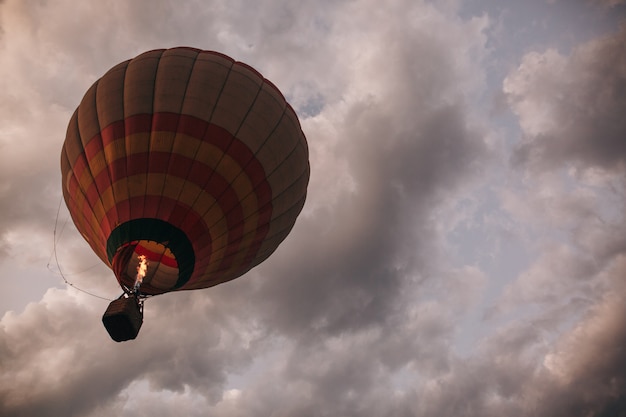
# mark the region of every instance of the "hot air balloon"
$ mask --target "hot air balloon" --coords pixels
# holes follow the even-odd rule
[[[112,68],[89,88],[70,120],[61,155],[62,186],[64,198],[76,227],[98,257],[111,268],[124,294],[112,302],[102,319],[112,338],[117,341],[135,339],[143,320],[143,302],[146,297],[177,291],[208,288],[237,278],[268,258],[291,231],[305,201],[310,172],[307,143],[296,114],[278,89],[253,68],[220,53],[184,47],[149,51]]]

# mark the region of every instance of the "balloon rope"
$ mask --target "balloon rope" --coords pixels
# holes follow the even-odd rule
[[[55,222],[53,234],[53,249],[52,253],[49,258],[47,266],[50,271],[54,272],[58,272],[65,284],[77,290],[93,297],[108,301],[113,301],[112,299],[106,298],[90,292],[79,287],[75,285],[67,279],[61,268],[57,253],[57,239],[59,239],[66,225],[68,220],[66,219],[59,233],[59,237],[57,237],[57,231],[59,218],[63,197],[61,196],[58,207]],[[50,266],[51,261],[53,256],[56,264],[57,271],[54,271]]]

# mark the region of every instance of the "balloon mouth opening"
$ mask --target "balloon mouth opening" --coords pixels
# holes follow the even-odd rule
[[[193,248],[187,236],[179,229],[167,222],[158,219],[148,218],[140,218],[123,223],[113,230],[107,241],[107,252],[112,268],[119,283],[123,290],[128,293],[135,292],[135,288],[143,295],[155,295],[178,289],[189,281],[193,272],[195,264],[195,256]]]
[[[146,240],[128,242],[118,249],[113,262],[117,279],[124,290],[146,294],[154,294],[168,291],[175,287],[180,274],[177,259],[169,247],[163,243]]]

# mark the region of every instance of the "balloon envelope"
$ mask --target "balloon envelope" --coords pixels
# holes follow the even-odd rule
[[[238,277],[270,256],[290,232],[304,204],[309,177],[308,147],[296,114],[276,87],[250,67],[219,53],[187,48],[148,51],[112,68],[88,90],[70,121],[61,156],[64,198],[76,226],[96,254],[112,268],[119,283],[127,292],[134,286],[141,255],[146,257],[148,268],[140,289],[142,293],[154,295],[171,291],[206,288]]]

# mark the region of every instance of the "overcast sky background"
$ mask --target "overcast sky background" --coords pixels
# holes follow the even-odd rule
[[[626,6],[625,0],[442,1],[220,0],[139,0],[133,1],[3,0],[0,4],[0,411],[2,416],[343,416],[465,416],[626,417]],[[291,234],[269,260],[236,281],[201,291],[168,294],[148,300],[139,339],[119,344],[111,341],[100,321],[108,302],[65,285],[59,267],[70,282],[105,299],[121,294],[113,274],[92,254],[61,207],[60,152],[69,118],[88,87],[114,65],[147,50],[181,45],[220,51],[253,66],[281,89],[300,117],[310,147],[311,179],[307,203]],[[55,224],[58,263],[53,254]]]

